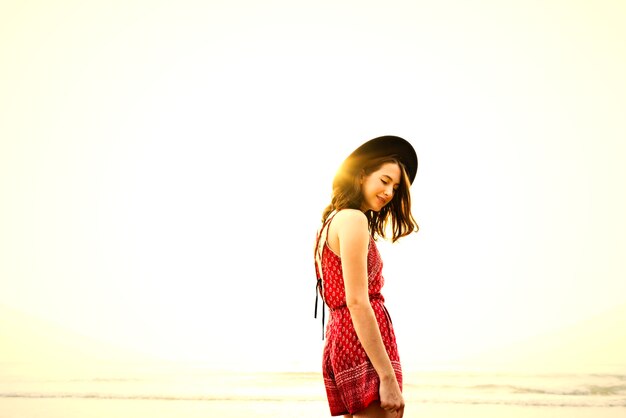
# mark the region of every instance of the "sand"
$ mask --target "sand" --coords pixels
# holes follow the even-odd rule
[[[113,417],[146,418],[205,418],[209,417],[232,418],[252,417],[257,418],[285,418],[289,417],[310,418],[329,417],[327,405],[320,401],[211,401],[128,400],[110,399],[17,399],[5,398],[0,400],[0,413],[2,418],[109,418]],[[418,417],[429,418],[623,418],[626,414],[626,407],[552,407],[493,405],[477,405],[434,403],[409,404],[404,415],[408,418]]]

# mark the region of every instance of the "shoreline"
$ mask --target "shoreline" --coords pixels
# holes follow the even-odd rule
[[[285,418],[293,416],[295,410],[300,418],[330,417],[326,401],[248,401],[240,400],[203,402],[199,401],[179,400],[174,402],[169,400],[95,399],[12,399],[2,398],[0,402],[0,408],[3,412],[3,418],[18,418],[42,416],[49,418],[108,418],[112,416],[131,416],[135,418],[173,418],[183,416],[187,418],[204,418],[208,416],[219,416],[223,418],[233,418],[252,415],[256,418]],[[511,405],[476,405],[440,403],[416,403],[408,402],[404,417],[425,416],[432,418],[616,418],[622,418],[626,411],[626,407],[515,406]]]

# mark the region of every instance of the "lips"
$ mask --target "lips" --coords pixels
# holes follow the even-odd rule
[[[377,196],[378,201],[384,206],[387,202],[387,200],[379,196]]]

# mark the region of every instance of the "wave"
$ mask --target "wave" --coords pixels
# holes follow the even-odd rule
[[[620,385],[589,385],[574,389],[544,388],[521,386],[506,384],[488,384],[466,385],[429,385],[407,384],[414,389],[447,390],[484,391],[497,392],[501,393],[506,392],[514,394],[532,394],[551,395],[574,396],[626,396],[626,384]]]
[[[48,378],[0,377],[0,399],[74,399],[160,401],[229,402],[327,402],[320,373],[215,373],[151,370],[147,372],[133,372],[97,374]],[[524,406],[582,407],[626,407],[626,374],[555,374],[459,373],[435,372],[407,374],[404,383],[405,398],[412,403],[484,404]]]
[[[228,402],[239,403],[250,402],[254,403],[277,402],[326,402],[325,398],[319,397],[272,397],[218,396],[202,395],[198,396],[178,395],[166,395],[156,394],[152,395],[138,394],[78,393],[0,393],[0,398],[27,399],[78,399],[111,400],[160,401],[185,401],[208,402]],[[410,400],[419,403],[452,404],[477,405],[501,405],[535,407],[539,406],[562,407],[626,407],[626,398],[588,398],[577,400],[571,400],[543,398],[533,398],[525,399],[480,397],[482,398],[418,397]]]
[[[322,398],[311,398],[263,397],[256,397],[234,396],[230,397],[203,395],[196,396],[182,395],[161,395],[157,394],[153,395],[129,394],[130,395],[117,394],[95,393],[0,393],[0,398],[46,399],[91,399],[114,400],[148,400],[171,401],[202,401],[225,402],[273,402],[294,401],[305,402],[318,401]]]
[[[580,401],[576,402],[544,399],[519,400],[511,399],[502,400],[498,399],[420,399],[416,402],[425,403],[456,404],[471,405],[505,405],[512,406],[535,407],[611,407],[622,407],[626,408],[626,399],[590,401]]]

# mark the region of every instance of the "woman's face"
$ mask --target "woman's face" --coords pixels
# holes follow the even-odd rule
[[[363,174],[361,180],[363,200],[361,208],[362,211],[372,210],[376,212],[380,211],[384,206],[390,202],[393,197],[395,191],[400,184],[401,170],[397,163],[390,162],[384,164],[377,170],[368,175]]]

